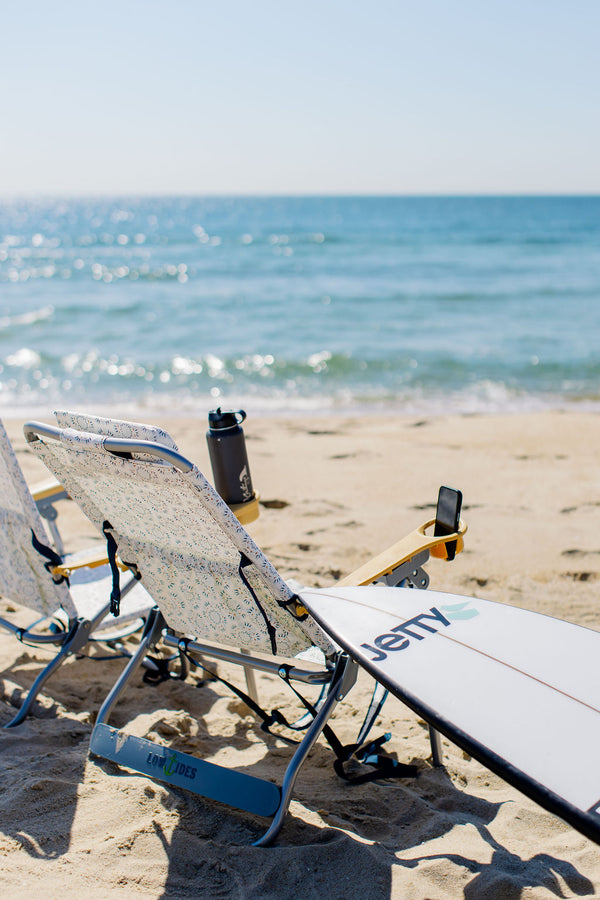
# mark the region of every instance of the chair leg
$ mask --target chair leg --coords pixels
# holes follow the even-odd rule
[[[440,733],[429,724],[429,734],[432,753],[432,763],[434,767],[443,767],[443,753]]]
[[[157,641],[165,626],[165,622],[158,608],[154,607],[149,614],[143,634],[138,648],[117,680],[101,707],[97,715],[96,724],[106,724],[113,708],[133,675],[143,662],[148,651]]]
[[[336,705],[348,692],[356,680],[358,669],[357,663],[348,657],[342,657],[341,662],[331,684],[327,697],[294,754],[286,770],[281,789],[281,801],[278,809],[274,816],[270,826],[263,836],[253,843],[253,846],[264,847],[270,845],[281,830],[289,806],[294,785],[300,769],[305,760],[324,728]]]
[[[80,618],[65,639],[56,655],[45,667],[35,680],[29,691],[16,716],[3,727],[10,728],[18,726],[24,721],[43,686],[50,677],[62,664],[69,655],[81,649],[88,641],[91,628],[91,623],[87,620]]]
[[[254,702],[258,704],[258,692],[256,683],[255,670],[250,666],[244,666],[244,671],[247,689],[247,693]],[[243,648],[240,648],[240,654],[250,656],[249,652]]]

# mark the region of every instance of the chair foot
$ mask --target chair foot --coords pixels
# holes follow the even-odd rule
[[[29,713],[34,703],[44,684],[50,677],[60,666],[69,653],[64,646],[37,677],[26,696],[18,712],[13,719],[3,727],[7,729],[16,727],[22,723]]]
[[[356,662],[347,657],[342,657],[343,665],[338,665],[338,670],[332,680],[328,694],[312,723],[294,754],[287,768],[283,781],[281,791],[281,802],[277,811],[274,816],[270,826],[263,836],[252,844],[256,847],[264,847],[270,845],[278,835],[283,825],[291,799],[292,791],[299,771],[310,751],[316,742],[338,702],[342,699],[355,681],[358,667]]]
[[[58,652],[42,671],[35,680],[17,714],[4,728],[12,728],[21,724],[28,714],[35,700],[45,683],[62,664],[69,655],[78,651],[88,642],[91,624],[88,620],[79,619],[64,640]]]

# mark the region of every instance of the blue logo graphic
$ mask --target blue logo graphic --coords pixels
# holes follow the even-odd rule
[[[469,600],[456,604],[441,606],[446,618],[453,621],[460,620],[466,620],[471,619],[479,615],[478,609],[468,608],[470,604]]]

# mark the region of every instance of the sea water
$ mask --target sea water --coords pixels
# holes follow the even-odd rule
[[[353,411],[441,412],[501,411],[573,405],[600,408],[600,197],[123,198],[30,200],[0,202],[0,409],[4,415],[56,407],[200,414],[217,405],[246,408],[253,413]]]

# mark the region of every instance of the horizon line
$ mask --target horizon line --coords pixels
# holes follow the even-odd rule
[[[333,193],[303,192],[202,192],[158,191],[154,192],[138,191],[117,191],[111,192],[77,192],[31,191],[0,194],[0,203],[6,201],[41,199],[67,199],[72,200],[129,198],[134,199],[157,199],[161,198],[182,199],[438,199],[442,198],[455,199],[489,199],[578,198],[600,198],[600,191],[560,191],[498,192],[494,191],[474,192],[338,192]]]

